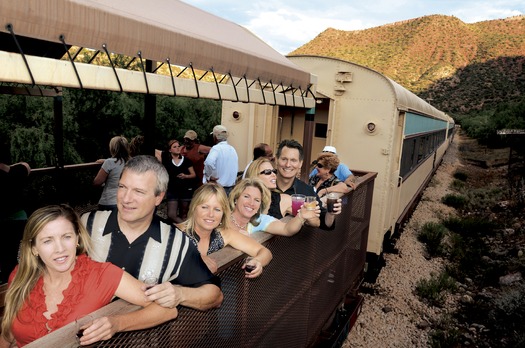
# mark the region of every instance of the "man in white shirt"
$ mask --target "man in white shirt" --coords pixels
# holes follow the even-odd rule
[[[215,182],[222,185],[228,195],[235,184],[238,170],[238,156],[235,149],[227,143],[228,133],[227,128],[221,125],[218,125],[213,128],[213,137],[216,144],[211,149],[204,163],[204,171],[203,182]]]

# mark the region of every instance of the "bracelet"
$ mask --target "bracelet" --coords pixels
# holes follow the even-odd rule
[[[297,214],[297,216],[301,221],[302,225],[304,225],[306,221],[301,215],[301,211],[299,210]]]

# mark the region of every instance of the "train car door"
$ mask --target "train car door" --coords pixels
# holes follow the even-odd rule
[[[399,112],[398,114],[396,126],[395,126],[390,158],[391,158],[390,185],[390,190],[391,204],[388,205],[386,217],[388,218],[389,223],[392,234],[395,232],[395,228],[400,208],[400,199],[403,186],[403,182],[400,176],[400,167],[403,139],[405,120],[405,112]]]

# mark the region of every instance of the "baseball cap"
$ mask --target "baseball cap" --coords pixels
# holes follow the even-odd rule
[[[187,138],[191,140],[195,140],[197,138],[197,134],[196,132],[192,130],[189,130],[185,133],[184,138]]]
[[[330,152],[334,154],[337,154],[336,149],[335,147],[331,146],[325,146],[322,151],[323,152]]]
[[[227,128],[221,125],[216,125],[213,129],[213,131],[209,134],[217,135],[221,133],[228,133]]]

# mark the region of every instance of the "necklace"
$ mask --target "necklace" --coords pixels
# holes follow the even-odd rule
[[[243,225],[245,226],[240,226],[235,219],[233,215],[233,212],[230,217],[231,217],[231,219],[235,226],[241,230],[245,230],[247,226],[247,224]]]

